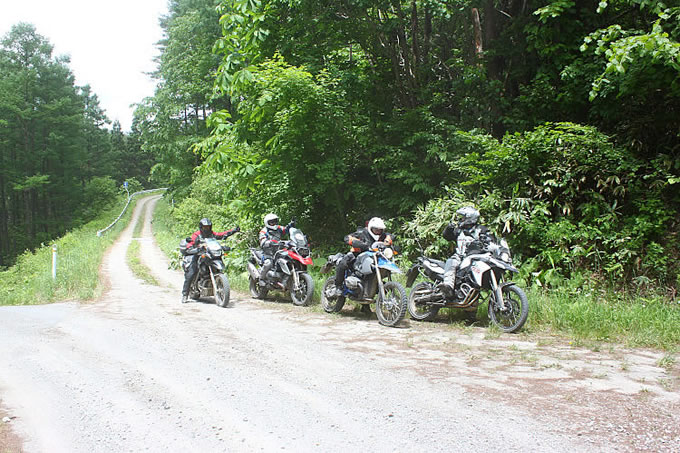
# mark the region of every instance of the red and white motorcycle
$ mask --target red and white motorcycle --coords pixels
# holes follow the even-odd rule
[[[313,264],[309,242],[306,236],[302,231],[296,228],[290,228],[289,232],[290,240],[279,242],[279,247],[273,257],[274,263],[267,275],[261,275],[264,259],[262,251],[254,248],[250,248],[251,256],[247,264],[249,276],[249,284],[251,295],[256,298],[264,299],[270,290],[278,290],[290,293],[293,304],[301,306],[309,304],[314,293],[314,281],[307,271],[307,267]]]

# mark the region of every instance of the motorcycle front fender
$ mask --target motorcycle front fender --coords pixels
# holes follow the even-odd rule
[[[221,260],[216,260],[211,263],[212,270],[213,269],[218,273],[224,272],[223,271],[225,267],[224,264]]]
[[[503,282],[500,286],[501,290],[508,286],[515,285],[516,285],[516,283],[512,281],[505,281],[507,282]]]
[[[419,263],[415,263],[407,272],[407,276],[406,285],[404,285],[408,288],[412,286],[419,273],[421,266]]]

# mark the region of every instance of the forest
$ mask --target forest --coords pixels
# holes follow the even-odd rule
[[[46,243],[89,221],[116,199],[121,184],[127,179],[146,184],[154,156],[142,153],[138,130],[128,134],[123,133],[119,123],[112,124],[100,106],[97,96],[89,86],[77,86],[68,64],[68,58],[53,55],[53,47],[31,24],[16,24],[0,43],[0,160],[0,269],[13,263],[17,255]]]
[[[209,216],[218,228],[239,225],[254,237],[266,212],[276,212],[284,222],[295,216],[318,250],[343,250],[342,237],[375,215],[385,218],[409,258],[424,250],[444,257],[448,246],[439,234],[458,206],[476,205],[488,227],[507,238],[528,277],[545,286],[578,276],[610,287],[659,292],[675,301],[680,281],[678,233],[680,229],[680,63],[680,4],[642,0],[591,1],[583,0],[170,0],[168,15],[160,19],[166,37],[160,42],[155,94],[139,103],[130,135],[102,128],[106,120],[88,87],[75,87],[66,61],[51,57],[51,47],[29,26],[19,25],[2,41],[0,85],[0,182],[2,214],[0,252],[5,260],[83,221],[103,190],[116,190],[123,179],[135,177],[145,185],[169,187],[176,220],[190,233],[200,217]]]

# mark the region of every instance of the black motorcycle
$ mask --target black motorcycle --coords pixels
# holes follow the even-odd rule
[[[278,249],[275,253],[273,259],[274,263],[267,275],[260,275],[264,261],[262,250],[251,248],[251,256],[247,264],[249,276],[249,284],[251,295],[256,298],[264,299],[270,290],[279,290],[290,293],[293,304],[299,306],[308,305],[313,295],[314,289],[314,281],[307,271],[307,267],[313,264],[308,238],[298,228],[289,228],[290,240],[279,242]]]
[[[512,264],[509,247],[503,238],[500,242],[493,242],[488,245],[486,250],[466,256],[462,261],[456,273],[455,286],[452,295],[448,295],[439,287],[443,281],[445,262],[423,256],[419,257],[407,274],[407,287],[411,287],[420,274],[427,279],[416,284],[411,291],[408,300],[408,310],[411,318],[420,321],[433,320],[441,308],[475,309],[481,302],[480,297],[483,291],[488,291],[488,310],[490,321],[505,332],[516,332],[525,324],[528,316],[529,306],[525,292],[512,281],[504,281],[504,277],[507,272],[514,273],[519,272]]]
[[[205,238],[196,246],[199,250],[197,261],[198,269],[191,283],[189,291],[189,297],[193,299],[199,299],[203,297],[214,297],[217,305],[224,308],[228,305],[230,296],[230,285],[225,270],[225,266],[222,257],[224,253],[230,250],[230,247],[221,245],[216,238]],[[184,239],[180,244],[180,250],[184,257],[182,260],[182,267],[185,273],[190,265],[194,255],[186,255],[186,244],[191,239]]]
[[[326,313],[338,312],[343,308],[346,298],[353,300],[368,308],[368,304],[376,302],[376,314],[381,325],[395,326],[404,318],[406,311],[406,289],[399,283],[391,280],[392,273],[403,273],[392,260],[394,252],[391,247],[381,242],[375,242],[370,249],[358,255],[353,264],[346,274],[340,296],[335,296],[335,277],[328,278],[322,291],[321,303]],[[340,253],[329,257],[321,272],[328,273],[335,268],[344,255]]]

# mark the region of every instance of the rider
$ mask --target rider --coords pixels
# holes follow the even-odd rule
[[[191,262],[185,273],[185,278],[182,291],[182,303],[186,303],[188,299],[189,288],[194,277],[198,269],[198,255],[199,251],[198,247],[203,240],[209,238],[213,237],[217,239],[224,239],[240,231],[240,227],[238,226],[232,229],[222,232],[212,232],[212,221],[208,218],[204,218],[199,221],[199,229],[193,233],[186,245],[186,255],[193,255]]]
[[[390,246],[393,241],[393,236],[389,233],[385,233],[385,223],[380,217],[374,217],[369,220],[366,228],[359,228],[356,232],[349,234],[344,238],[344,242],[352,248],[338,263],[336,268],[334,297],[338,297],[342,295],[342,288],[346,272],[359,254],[369,249],[374,242],[383,242]]]
[[[263,254],[263,259],[264,263],[260,275],[259,285],[266,286],[266,279],[268,271],[272,268],[274,262],[273,258],[283,237],[289,233],[290,228],[295,227],[296,219],[292,218],[290,223],[284,227],[279,225],[279,219],[276,214],[270,213],[264,216],[264,228],[260,230],[258,237]]]
[[[492,238],[491,234],[486,227],[478,223],[480,215],[479,211],[471,206],[467,206],[457,210],[451,221],[443,231],[442,236],[448,241],[457,241],[457,246],[454,254],[446,261],[444,269],[445,269],[444,278],[440,287],[447,297],[452,296],[455,285],[456,272],[466,254],[476,253],[482,250],[491,242]],[[453,225],[457,218],[458,222],[457,225]]]

